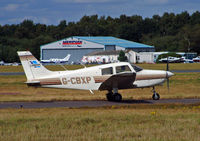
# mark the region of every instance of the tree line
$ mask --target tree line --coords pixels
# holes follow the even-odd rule
[[[0,61],[10,62],[19,61],[19,59],[16,52],[20,50],[30,50],[39,60],[40,54],[40,45],[41,45],[58,40],[72,36],[112,36],[128,40],[142,43],[150,45],[155,46],[156,51],[169,51],[173,52],[177,51],[186,52],[196,52],[200,55],[200,12],[197,11],[190,15],[187,11],[178,14],[170,13],[165,13],[161,16],[155,15],[151,18],[144,18],[138,15],[129,16],[123,15],[119,17],[115,18],[95,15],[89,16],[83,16],[79,21],[75,22],[68,22],[65,20],[60,21],[59,25],[48,25],[37,23],[35,23],[31,20],[25,20],[19,24],[5,25],[0,25]]]

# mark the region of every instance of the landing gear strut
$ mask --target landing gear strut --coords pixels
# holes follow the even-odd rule
[[[153,87],[153,92],[152,99],[155,100],[159,100],[160,98],[160,96],[157,92],[156,94],[155,87]]]
[[[114,101],[119,102],[123,99],[122,98],[121,94],[118,93],[118,89],[113,89],[113,92],[111,91],[108,92],[106,96],[108,101]]]

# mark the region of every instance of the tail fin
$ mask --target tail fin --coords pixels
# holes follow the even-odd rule
[[[17,52],[20,59],[25,73],[27,78],[27,81],[32,81],[41,77],[43,77],[47,75],[52,74],[53,72],[46,69],[29,51],[19,51]]]
[[[71,54],[68,54],[64,59],[65,61],[69,61]]]

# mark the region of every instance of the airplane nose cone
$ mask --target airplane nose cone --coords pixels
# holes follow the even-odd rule
[[[175,74],[169,71],[167,71],[167,74],[168,78],[174,75]]]

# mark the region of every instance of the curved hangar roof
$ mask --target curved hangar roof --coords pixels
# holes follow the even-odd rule
[[[131,41],[126,40],[117,38],[116,37],[106,36],[108,37],[104,36],[94,36],[90,37],[86,36],[73,36],[73,38],[76,38],[88,41],[93,42],[100,44],[107,45],[114,45],[126,48],[154,48],[154,46],[147,45],[139,43],[138,43]]]

